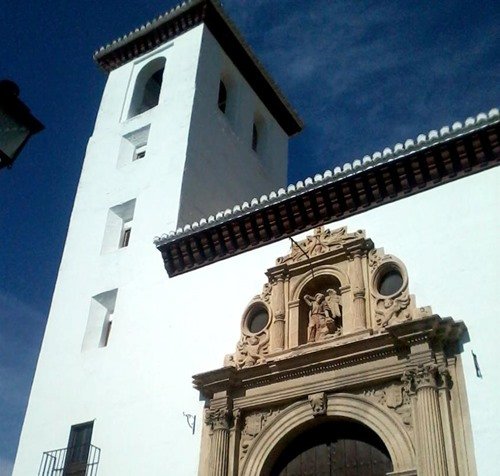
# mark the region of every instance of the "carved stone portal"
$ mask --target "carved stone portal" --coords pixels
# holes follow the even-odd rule
[[[410,295],[408,274],[401,260],[375,247],[362,231],[348,233],[346,227],[331,231],[317,228],[312,235],[293,243],[289,254],[278,259],[275,266],[266,271],[267,279],[262,291],[250,301],[241,318],[241,333],[234,353],[226,357],[224,367],[194,377],[194,382],[208,406],[204,428],[202,462],[199,476],[250,476],[269,473],[287,442],[300,440],[301,432],[319,425],[347,426],[347,420],[375,431],[391,456],[392,475],[467,476],[475,474],[469,419],[460,360],[461,344],[467,337],[465,324],[432,314],[430,307],[416,307],[414,296]]]

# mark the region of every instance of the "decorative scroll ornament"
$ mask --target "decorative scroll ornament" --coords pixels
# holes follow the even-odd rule
[[[260,296],[261,300],[269,304],[271,299],[272,285],[269,283],[265,283],[263,287],[263,288],[262,292]]]
[[[280,413],[281,409],[268,409],[270,410],[253,412],[245,416],[244,421],[244,425],[241,433],[240,448],[241,446],[240,459],[244,459],[252,442],[259,434],[266,425]]]
[[[335,249],[341,249],[343,245],[349,242],[360,238],[364,238],[364,233],[360,231],[352,233],[347,233],[347,227],[343,227],[335,230],[324,229],[323,227],[319,227],[314,230],[314,234],[297,243],[293,243],[290,253],[283,257],[278,258],[276,262],[278,264],[293,263],[305,260],[314,256],[326,253]]]
[[[313,416],[317,416],[326,415],[327,411],[327,395],[323,392],[312,394],[308,396],[308,400],[312,408]]]
[[[232,418],[232,415],[226,407],[215,409],[208,409],[205,414],[205,423],[210,426],[213,431],[218,430],[228,430],[230,427]]]
[[[259,335],[250,335],[252,336],[242,335],[242,336],[236,347],[236,352],[232,355],[228,356],[226,365],[235,367],[238,369],[262,364],[266,362],[265,356],[269,353],[269,336],[268,331],[265,331]]]
[[[384,254],[383,249],[372,249],[368,254],[368,264],[371,276],[371,294],[374,301],[375,323],[378,327],[382,327],[412,319],[415,313],[415,306],[409,293],[407,273],[403,263],[393,256]],[[399,289],[392,290],[390,295],[383,294],[379,287],[383,277],[392,274],[399,276],[401,281]]]
[[[269,304],[271,299],[272,287],[271,283],[265,283],[262,290],[261,294],[258,294],[253,297],[251,302],[257,301],[261,301]]]
[[[381,263],[383,258],[383,249],[373,249],[369,251],[368,256],[368,261],[369,267],[373,270],[378,267]]]

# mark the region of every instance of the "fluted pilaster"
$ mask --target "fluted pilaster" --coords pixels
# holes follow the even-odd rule
[[[353,330],[356,331],[361,330],[366,328],[365,290],[365,286],[363,278],[362,261],[362,251],[357,251],[353,253],[352,266],[352,275],[353,303]]]
[[[227,408],[220,408],[215,410],[208,410],[206,416],[206,423],[211,426],[212,431],[211,442],[209,476],[227,476],[228,469],[229,453],[230,423],[230,414]]]
[[[447,476],[448,474],[445,452],[444,438],[438,398],[438,382],[441,378],[437,365],[433,364],[425,364],[406,371],[403,378],[407,386],[407,390],[416,395],[416,420],[418,427],[418,438],[420,475],[424,476]]]
[[[273,291],[272,306],[274,314],[274,319],[272,328],[271,343],[271,352],[281,350],[284,348],[285,334],[285,307],[284,284],[284,276],[280,275],[276,279]]]

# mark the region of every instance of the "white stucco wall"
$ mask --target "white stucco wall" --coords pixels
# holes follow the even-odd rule
[[[221,343],[227,353],[231,350],[237,326],[218,334],[217,329],[244,306],[245,297],[224,285],[232,278],[219,266],[174,280],[168,280],[158,252],[152,242],[154,237],[177,225],[182,190],[184,207],[196,207],[196,218],[218,209],[220,204],[232,205],[285,182],[287,142],[282,133],[276,140],[276,156],[281,165],[273,168],[273,180],[267,179],[246,138],[239,140],[216,110],[218,85],[223,61],[231,69],[227,58],[217,50],[218,46],[202,24],[151,53],[119,68],[109,75],[93,134],[89,141],[48,321],[24,423],[14,470],[15,476],[36,475],[43,452],[66,447],[71,425],[95,420],[92,443],[103,449],[98,475],[195,474],[197,465],[199,441],[187,426],[182,412],[199,413],[200,406],[196,393],[191,388],[190,376],[207,364],[217,366],[223,357],[215,350]],[[158,106],[135,117],[127,119],[135,79],[143,66],[160,55],[167,59]],[[107,347],[101,347],[95,321],[106,317],[106,309],[99,308],[99,295],[116,290],[111,336]],[[118,249],[121,204],[134,202],[132,217],[128,206],[126,219],[134,218],[129,247]],[[146,157],[132,162],[133,148],[128,139],[149,126]],[[255,96],[243,90],[249,86],[233,70],[234,78],[238,81],[243,108],[256,105]],[[237,178],[239,187],[228,186],[232,174]],[[110,225],[110,208],[118,212]],[[113,234],[116,245],[112,246],[107,232]],[[188,201],[191,196],[201,198],[196,203]],[[207,286],[214,275],[216,286]],[[217,309],[215,318],[207,311]],[[222,297],[229,289],[230,297]]]
[[[264,271],[289,249],[285,241],[217,263],[173,279],[168,278],[152,238],[175,227],[182,193],[185,197],[198,192],[202,202],[191,202],[197,212],[201,203],[218,208],[211,196],[238,203],[254,195],[253,188],[267,184],[256,179],[248,190],[241,184],[233,189],[232,177],[244,163],[254,172],[252,153],[243,153],[221,116],[209,111],[215,97],[204,88],[218,80],[218,71],[227,59],[215,53],[213,39],[199,26],[155,52],[166,56],[164,84],[158,107],[122,123],[132,91],[129,86],[141,65],[132,62],[111,73],[87,153],[19,447],[14,472],[15,476],[36,475],[42,452],[66,446],[71,425],[95,419],[92,443],[102,449],[99,476],[173,474],[177,476],[197,474],[202,405],[191,385],[191,375],[221,366],[225,354],[233,351],[239,336],[240,317],[248,301],[260,291],[265,280]],[[500,438],[494,402],[500,397],[499,370],[495,360],[500,259],[497,245],[500,167],[362,214],[334,225],[366,230],[377,246],[398,257],[408,266],[410,289],[420,305],[431,305],[436,313],[464,320],[469,328],[474,349],[478,356],[485,379],[477,380],[468,349],[464,355],[479,474],[496,474],[494,445]],[[113,327],[108,346],[82,349],[92,297],[117,288]],[[101,253],[109,208],[136,198],[130,246]],[[126,164],[119,156],[123,136],[150,123],[147,158]],[[182,412],[198,414],[196,436],[192,436]],[[277,135],[276,147],[286,153],[283,137]],[[225,132],[217,137],[212,129],[221,124]],[[255,102],[250,93],[241,101]],[[248,137],[240,140],[249,148]],[[237,156],[239,162],[226,165]],[[199,183],[203,173],[207,182]]]
[[[30,401],[29,435],[23,435],[26,450],[35,453],[15,474],[29,474],[43,450],[64,446],[71,424],[95,419],[93,443],[103,449],[99,475],[164,474],[167,467],[179,475],[195,475],[197,466],[202,406],[190,384],[190,375],[219,367],[225,354],[233,351],[238,338],[241,315],[250,298],[259,292],[265,280],[264,271],[274,264],[274,259],[288,251],[289,242],[283,241],[169,280],[158,253],[150,243],[150,235],[140,232],[130,247],[108,257],[115,265],[104,277],[110,288],[115,285],[117,275],[124,276],[132,270],[134,277],[122,281],[117,299],[113,333],[108,347],[80,353],[89,296],[93,292],[76,275],[72,286],[77,290],[56,309],[66,318],[49,322],[35,387],[37,399]],[[375,245],[400,258],[408,268],[411,290],[420,305],[431,305],[436,313],[465,321],[471,334],[471,342],[464,354],[464,359],[479,475],[494,475],[496,466],[494,446],[500,436],[494,403],[500,398],[499,371],[495,361],[497,313],[500,304],[497,289],[500,260],[497,246],[498,228],[496,222],[500,198],[497,189],[500,172],[497,168],[359,215],[333,225],[365,230]],[[197,436],[192,436],[181,412],[197,413]],[[478,355],[484,378],[477,380],[469,352],[471,346]],[[150,215],[150,210],[142,209],[136,218],[141,222]]]
[[[286,183],[287,171],[288,137],[265,106],[221,48],[209,30],[205,28],[203,34],[199,66],[196,81],[196,88],[186,169],[184,174],[179,222],[181,224],[191,223],[209,215],[235,205],[234,197],[241,197],[240,203],[282,187]],[[226,114],[222,113],[217,106],[219,82],[222,77],[227,87],[228,94]],[[252,125],[256,116],[261,120],[258,153],[252,151]]]

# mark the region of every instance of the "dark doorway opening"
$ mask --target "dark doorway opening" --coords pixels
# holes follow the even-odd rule
[[[86,476],[87,464],[90,448],[93,426],[93,422],[84,423],[72,426],[69,439],[67,453],[65,462],[63,476]]]
[[[380,438],[369,428],[361,424],[347,420],[328,420],[305,430],[291,440],[276,457],[271,458],[274,462],[263,472],[272,476],[383,476],[394,470],[386,447]]]

